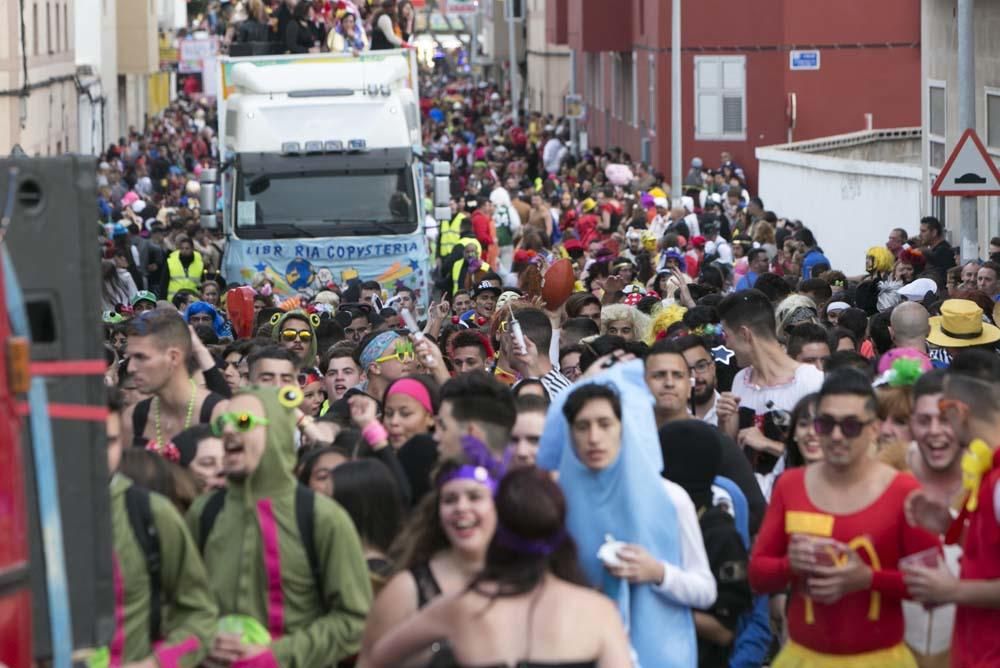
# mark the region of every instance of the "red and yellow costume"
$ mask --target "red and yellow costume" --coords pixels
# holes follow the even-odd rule
[[[901,557],[939,545],[938,539],[927,531],[907,525],[903,510],[904,498],[920,484],[908,474],[898,474],[875,502],[855,513],[834,515],[817,508],[809,499],[805,484],[805,467],[785,471],[778,481],[751,556],[749,576],[752,587],[760,593],[783,592],[791,585],[787,615],[790,641],[772,665],[776,668],[804,667],[899,668],[917,666],[903,642],[904,625],[901,602],[908,594],[897,564]],[[833,539],[850,546],[873,571],[870,590],[853,592],[830,605],[815,602],[804,592],[804,579],[791,571],[787,552],[791,534],[804,534]]]
[[[963,475],[969,494],[964,508],[953,529],[964,530],[963,551],[960,573],[961,580],[1000,580],[1000,529],[994,503],[996,488],[1000,481],[1000,450],[991,452],[985,442],[976,440],[970,446],[969,451],[963,458]],[[955,668],[986,668],[1000,665],[1000,610],[957,606],[950,663]]]

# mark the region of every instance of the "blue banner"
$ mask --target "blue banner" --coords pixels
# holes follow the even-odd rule
[[[352,278],[378,281],[390,297],[398,286],[404,285],[415,289],[418,303],[426,304],[429,298],[430,266],[426,240],[422,234],[333,238],[325,239],[278,239],[256,240],[229,238],[223,262],[223,271],[227,281],[251,284],[265,276],[271,281],[275,294],[282,298],[297,296],[311,298],[317,293],[334,285],[344,286]]]

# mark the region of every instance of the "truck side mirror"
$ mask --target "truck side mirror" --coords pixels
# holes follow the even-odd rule
[[[434,215],[435,219],[439,220],[450,219],[451,215],[449,204],[451,184],[450,180],[451,168],[451,164],[443,161],[435,161],[432,165],[434,177],[434,204],[435,208]]]
[[[199,195],[200,213],[200,225],[206,229],[214,230],[218,228],[218,223],[216,215],[216,201],[217,171],[214,169],[208,168],[203,170],[200,176],[199,181],[201,187]]]

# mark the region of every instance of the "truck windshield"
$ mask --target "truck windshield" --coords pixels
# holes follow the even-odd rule
[[[409,166],[397,169],[256,173],[244,171],[238,175],[236,187],[237,199],[235,217],[237,235],[246,238],[291,238],[413,233],[417,227],[417,212]]]

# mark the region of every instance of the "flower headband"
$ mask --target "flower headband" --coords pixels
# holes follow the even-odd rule
[[[502,464],[495,459],[485,444],[479,439],[470,435],[465,435],[461,440],[464,456],[466,463],[455,469],[442,474],[437,481],[437,488],[441,489],[447,483],[457,479],[470,480],[487,486],[494,496],[498,488],[500,479],[504,473]]]

